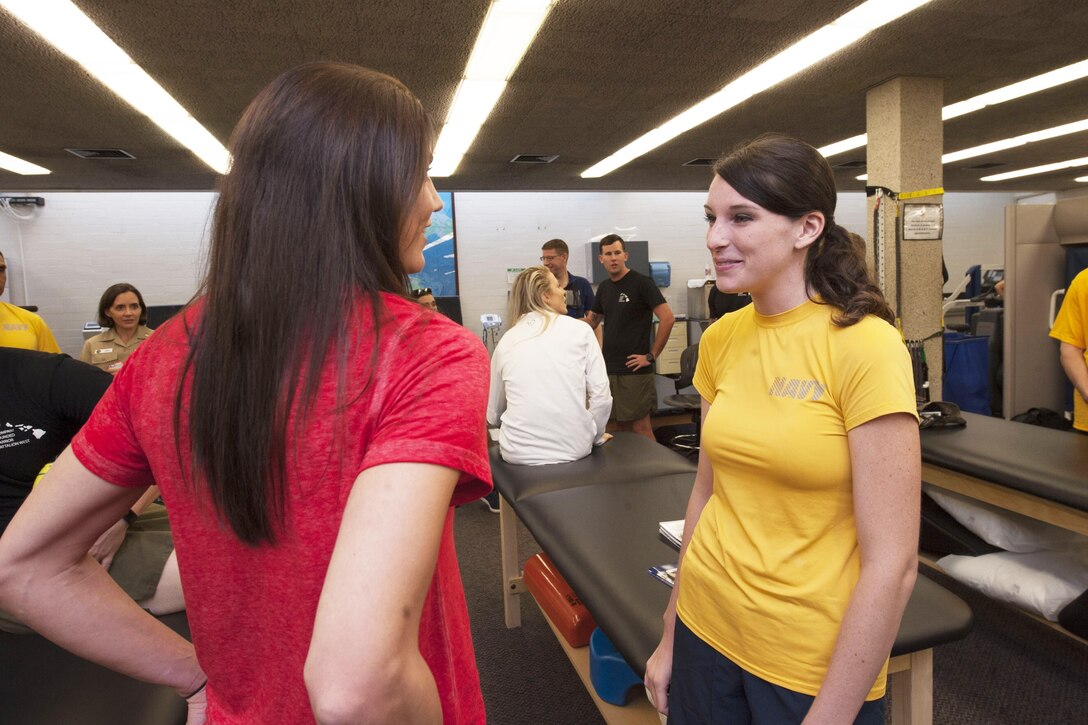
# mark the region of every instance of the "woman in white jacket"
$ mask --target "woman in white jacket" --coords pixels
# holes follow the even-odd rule
[[[510,317],[515,322],[498,343],[491,362],[491,382],[487,418],[490,426],[499,426],[500,453],[507,463],[534,465],[568,462],[587,456],[594,445],[604,443],[609,437],[605,431],[612,403],[605,365],[600,347],[590,326],[582,321],[566,316],[565,294],[553,274],[541,265],[524,269],[515,281],[510,301]]]

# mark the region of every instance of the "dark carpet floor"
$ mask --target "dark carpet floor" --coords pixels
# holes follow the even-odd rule
[[[966,589],[943,575],[926,572],[967,601],[977,616],[974,630],[966,639],[935,650],[934,723],[960,725],[1060,725],[1088,723],[1088,647],[1004,606]],[[604,722],[529,594],[523,595],[523,626],[519,629],[505,629],[502,610],[498,515],[490,513],[481,502],[460,508],[456,518],[456,538],[489,722],[493,725],[596,725]],[[522,561],[540,549],[530,535],[522,529],[520,543]]]

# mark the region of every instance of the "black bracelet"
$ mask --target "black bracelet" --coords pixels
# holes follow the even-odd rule
[[[131,509],[123,515],[123,520],[130,526],[138,519],[139,515]]]
[[[183,696],[183,699],[187,700],[191,698],[197,694],[206,687],[208,681],[206,677],[202,684],[196,689],[188,695]]]

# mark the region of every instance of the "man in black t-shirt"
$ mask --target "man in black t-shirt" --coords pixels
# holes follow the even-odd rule
[[[0,347],[0,536],[4,536],[9,523],[30,494],[39,472],[65,449],[88,418],[114,378],[109,373],[65,355]],[[102,564],[112,577],[131,598],[158,615],[185,608],[168,520],[164,507],[151,504],[159,495],[154,485],[133,505],[132,510],[100,536],[88,553]],[[0,611],[0,631],[23,633],[30,631],[10,614]]]
[[[611,233],[600,240],[599,258],[610,278],[600,283],[588,321],[595,328],[604,320],[603,350],[613,399],[612,417],[619,430],[632,431],[654,439],[649,415],[656,409],[656,388],[652,365],[665,346],[675,320],[671,309],[652,279],[626,267],[628,257],[623,238]],[[655,314],[659,321],[657,332],[651,344],[652,321]]]

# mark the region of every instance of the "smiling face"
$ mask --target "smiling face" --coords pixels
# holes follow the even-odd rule
[[[426,244],[425,234],[433,213],[441,210],[443,205],[431,180],[428,176],[424,182],[417,197],[410,210],[401,233],[401,261],[405,272],[410,274],[420,272],[424,267],[423,249]]]
[[[125,292],[117,295],[110,307],[105,310],[105,315],[112,320],[114,329],[124,333],[134,332],[138,326],[142,310],[136,294],[131,292]]]
[[[789,310],[805,301],[804,261],[807,247],[817,239],[823,228],[823,215],[819,212],[811,212],[797,219],[773,213],[742,196],[719,176],[715,176],[709,190],[705,210],[708,226],[707,245],[712,257],[718,290],[729,293],[750,292],[758,312],[765,315],[775,314]]]

